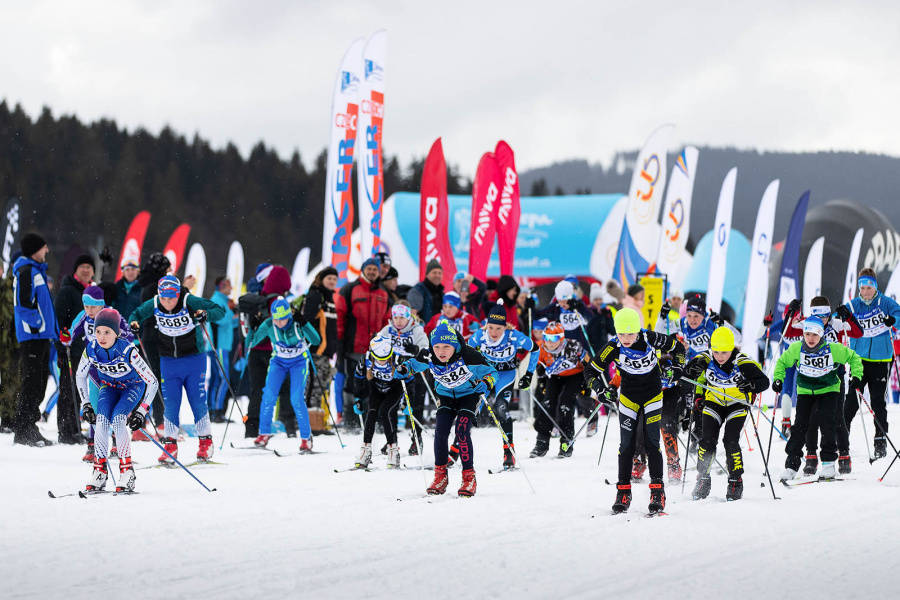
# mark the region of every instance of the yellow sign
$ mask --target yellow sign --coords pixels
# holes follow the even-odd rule
[[[649,275],[645,275],[639,278],[639,284],[644,287],[644,303],[641,311],[644,321],[644,325],[646,329],[653,330],[661,308],[665,300],[665,285],[666,281],[664,277]]]

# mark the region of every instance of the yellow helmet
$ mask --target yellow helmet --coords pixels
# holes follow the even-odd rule
[[[637,333],[641,330],[640,320],[640,316],[634,309],[628,308],[623,308],[615,314],[614,321],[615,329],[617,334],[628,334]]]
[[[733,332],[731,329],[725,326],[720,326],[712,334],[710,342],[710,347],[713,352],[730,352],[734,350],[735,344],[735,340]]]

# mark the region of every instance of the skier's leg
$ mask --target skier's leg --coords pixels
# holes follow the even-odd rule
[[[309,366],[307,358],[303,358],[291,364],[290,373],[290,404],[292,405],[297,421],[299,434],[302,439],[310,439],[312,435],[308,410],[305,398],[305,393],[309,371]]]
[[[180,361],[184,359],[169,357],[160,357],[160,369],[162,378],[160,383],[162,395],[164,400],[164,416],[165,436],[173,440],[177,439],[180,425],[180,411],[184,379]]]
[[[663,478],[663,461],[660,449],[660,425],[663,403],[663,394],[661,393],[643,403],[644,419],[643,417],[644,445],[648,458],[648,464],[651,480]]]
[[[806,431],[809,425],[810,414],[815,399],[810,395],[802,394],[798,397],[795,420],[792,429],[792,434],[789,438],[785,449],[787,456],[785,462],[785,468],[797,471],[800,469],[801,461],[803,454],[803,446],[806,442]]]
[[[269,364],[268,371],[262,391],[262,401],[259,413],[259,435],[271,435],[273,420],[275,404],[280,390],[287,375],[288,371],[278,359],[272,359]]]
[[[631,483],[632,463],[635,451],[636,433],[638,426],[638,412],[642,407],[620,393],[619,408],[618,412],[620,431],[620,442],[618,458],[618,483],[623,485]]]
[[[198,436],[205,437],[212,435],[206,395],[206,369],[208,365],[208,357],[202,353],[178,359],[182,361],[184,386],[193,416]]]

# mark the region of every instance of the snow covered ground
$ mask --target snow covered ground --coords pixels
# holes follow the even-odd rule
[[[610,517],[614,482],[618,431],[613,421],[600,467],[596,466],[603,433],[579,440],[572,459],[556,460],[557,442],[546,458],[521,461],[537,492],[532,493],[521,471],[495,474],[503,457],[497,429],[474,430],[478,494],[472,499],[457,498],[460,468],[451,470],[451,493],[439,498],[424,497],[425,481],[420,470],[385,471],[383,456],[375,457],[381,471],[333,473],[352,464],[361,436],[351,436],[343,450],[335,436],[316,437],[317,455],[278,457],[268,452],[231,449],[228,442],[243,446],[242,427],[230,427],[224,450],[217,451],[225,425],[215,425],[216,459],[228,465],[195,467],[192,471],[216,492],[208,493],[181,470],[149,469],[138,471],[137,496],[50,499],[47,490],[60,494],[82,489],[91,468],[79,461],[83,447],[61,446],[35,449],[12,445],[12,435],[0,435],[0,479],[3,483],[0,529],[0,596],[7,598],[255,598],[259,597],[322,598],[884,598],[900,591],[900,509],[900,466],[895,466],[885,484],[877,481],[888,464],[884,459],[869,466],[858,417],[852,432],[854,471],[849,481],[786,488],[776,483],[777,502],[765,482],[759,450],[748,426],[754,450],[745,452],[745,498],[738,502],[724,502],[725,476],[713,475],[713,492],[708,500],[691,502],[692,470],[683,496],[679,485],[667,487],[667,517],[642,519],[650,495],[646,484],[636,486],[631,513]],[[520,454],[525,457],[535,441],[530,424],[516,423],[516,439]],[[153,464],[160,452],[149,442],[133,445],[138,467]],[[279,435],[270,445],[282,452],[296,451],[298,441]],[[775,437],[773,472],[782,472],[785,446]],[[196,437],[179,445],[182,459],[190,459],[197,447]],[[891,421],[900,422],[900,408],[889,406]],[[403,455],[402,463],[416,467],[420,459]]]

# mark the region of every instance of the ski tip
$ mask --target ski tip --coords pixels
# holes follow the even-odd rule
[[[214,492],[218,491],[217,490],[217,488],[213,488],[209,491]]]
[[[765,483],[763,482],[761,482],[760,485],[761,488],[764,488],[765,487]]]
[[[53,492],[48,490],[48,496],[51,498],[56,498],[56,496],[52,493]]]

